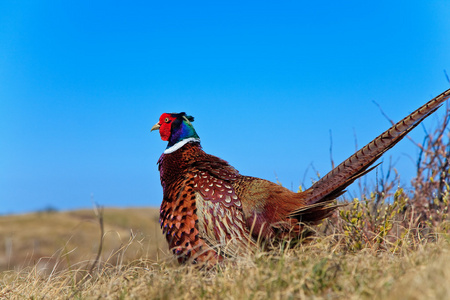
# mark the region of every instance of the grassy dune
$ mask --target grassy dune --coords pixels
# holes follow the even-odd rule
[[[347,238],[337,234],[324,236],[318,232],[319,236],[309,243],[287,250],[277,249],[269,253],[260,253],[253,257],[232,262],[210,271],[199,270],[191,266],[179,266],[173,263],[172,259],[164,258],[135,257],[145,253],[144,249],[152,247],[150,240],[155,236],[149,235],[138,242],[131,240],[123,255],[127,258],[122,261],[115,255],[103,259],[93,272],[88,272],[95,252],[93,243],[61,256],[71,256],[72,265],[49,271],[37,265],[2,272],[0,276],[0,298],[21,299],[36,299],[45,298],[64,299],[68,298],[89,299],[236,299],[439,299],[447,299],[450,295],[450,247],[448,234],[433,235],[434,241],[419,240],[412,248],[408,245],[396,252],[369,247],[358,250],[349,250]],[[86,251],[91,250],[91,262],[80,260],[84,257],[75,255],[78,250]],[[133,215],[134,212],[114,210],[115,216]],[[110,242],[115,248],[121,243],[115,240]],[[68,214],[79,215],[80,211]],[[58,260],[57,254],[54,259]]]
[[[37,271],[49,274],[53,269],[60,270],[70,267],[78,267],[95,259],[99,248],[101,233],[98,217],[95,210],[78,210],[80,211],[57,212],[44,212],[0,217],[0,270],[18,270],[35,265]],[[151,208],[138,208],[122,209],[108,208],[103,211],[104,224],[103,245],[100,260],[115,264],[118,260],[124,263],[140,258],[156,260],[167,256],[167,247],[158,224],[158,210]]]
[[[446,191],[441,202],[438,198],[434,199],[435,208],[424,211],[401,189],[395,191],[393,195],[377,202],[377,193],[362,201],[354,199],[337,214],[319,226],[314,239],[292,247],[278,248],[236,261],[231,261],[213,270],[200,270],[191,265],[179,266],[168,252],[157,222],[158,211],[154,209],[104,209],[104,227],[102,251],[98,263],[94,263],[99,248],[101,228],[94,210],[27,214],[0,217],[1,250],[0,299],[68,299],[254,299],[448,299],[450,295],[450,240],[447,211],[449,195]],[[385,199],[393,200],[386,204]]]

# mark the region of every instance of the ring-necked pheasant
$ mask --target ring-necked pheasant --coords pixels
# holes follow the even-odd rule
[[[151,130],[159,130],[162,140],[168,141],[168,146],[158,161],[163,194],[163,199],[160,210],[160,222],[170,247],[178,257],[179,262],[189,261],[213,265],[227,257],[239,257],[256,249],[261,242],[271,242],[288,237],[301,235],[305,225],[314,225],[331,214],[336,207],[332,201],[345,192],[345,188],[357,179],[374,168],[368,168],[385,152],[397,143],[422,121],[436,110],[450,95],[450,88],[421,107],[383,133],[343,162],[303,192],[295,193],[277,184],[261,179],[242,175],[224,160],[206,153],[202,150],[199,137],[192,125],[194,118],[183,113],[164,113]]]

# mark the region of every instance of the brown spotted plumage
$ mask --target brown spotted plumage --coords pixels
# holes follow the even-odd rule
[[[199,138],[192,125],[193,118],[183,113],[163,114],[152,130],[159,129],[162,139],[169,142],[167,147],[158,162],[163,190],[163,200],[160,210],[160,223],[170,248],[180,261],[206,264],[211,266],[229,257],[240,257],[252,253],[262,245],[271,243],[287,238],[300,237],[304,232],[304,226],[316,224],[331,214],[337,207],[332,201],[345,192],[348,185],[371,170],[370,166],[386,151],[391,148],[422,121],[440,107],[444,101],[450,97],[450,90],[447,90],[393,126],[335,168],[304,192],[295,193],[277,184],[261,179],[242,175],[224,160],[206,153],[201,148]]]

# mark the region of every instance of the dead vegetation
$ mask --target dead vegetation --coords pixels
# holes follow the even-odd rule
[[[36,271],[47,274],[55,270],[62,270],[68,267],[78,268],[85,264],[96,260],[99,248],[101,252],[98,261],[111,264],[125,263],[142,258],[157,260],[165,257],[167,248],[158,223],[158,210],[150,208],[139,208],[119,209],[109,208],[102,211],[103,234],[99,225],[99,217],[94,210],[86,210],[62,212],[43,212],[19,215],[4,216],[0,218],[0,271],[11,270],[19,270],[29,267],[35,267]]]

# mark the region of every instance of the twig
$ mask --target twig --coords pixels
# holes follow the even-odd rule
[[[100,243],[98,249],[97,255],[89,270],[88,274],[92,274],[94,269],[98,263],[99,262],[102,251],[103,246],[104,228],[103,213],[104,215],[104,207],[102,206],[98,206],[97,203],[94,207],[94,211],[99,222],[101,234],[100,237]]]
[[[85,276],[83,277],[81,281],[77,283],[77,287],[73,293],[72,294],[70,298],[73,298],[77,293],[81,291],[82,288],[81,285],[86,282],[88,278],[92,278],[94,269],[98,263],[99,263],[101,254],[103,249],[104,231],[104,221],[103,217],[104,213],[104,208],[103,206],[99,206],[94,201],[94,211],[99,223],[100,227],[100,241],[96,257],[89,270]]]
[[[329,148],[330,156],[331,166],[333,170],[335,167],[335,166],[332,153],[333,140],[332,139],[332,131],[330,128],[329,132],[330,136],[330,150]]]

